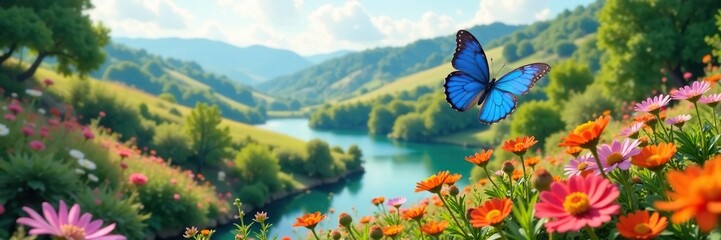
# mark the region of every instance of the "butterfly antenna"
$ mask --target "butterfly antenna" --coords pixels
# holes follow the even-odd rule
[[[506,65],[507,64],[503,64],[502,66],[497,72],[494,76],[494,78],[497,76]]]
[[[491,69],[493,69],[493,58],[490,58],[491,64]],[[494,75],[494,77],[495,77],[495,76]]]

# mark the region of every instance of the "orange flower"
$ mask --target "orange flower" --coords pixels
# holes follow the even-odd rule
[[[201,235],[206,236],[206,237],[210,235],[211,231],[207,229],[204,229],[200,231]]]
[[[445,184],[452,185],[456,183],[462,176],[461,174],[455,173],[453,174],[448,176],[444,182]]]
[[[721,157],[717,156],[710,160],[706,161],[703,168],[696,166],[689,166],[684,171],[675,170],[669,171],[667,175],[667,180],[673,191],[667,193],[671,200],[666,202],[664,201],[656,201],[654,205],[655,208],[662,211],[672,211],[671,222],[676,224],[685,222],[695,217],[700,229],[705,232],[713,230],[717,224],[721,211],[721,180]]]
[[[537,157],[532,157],[524,160],[524,165],[530,167],[534,167],[539,163],[540,159],[540,157],[536,156]]]
[[[476,165],[480,167],[485,167],[488,163],[491,157],[491,155],[493,151],[493,149],[489,149],[487,150],[483,150],[480,152],[476,153],[473,155],[465,157],[465,160]]]
[[[527,150],[538,142],[533,136],[527,137],[529,136],[525,136],[523,137],[518,137],[515,139],[511,139],[503,143],[502,149],[513,153],[519,155],[519,156],[524,154]]]
[[[421,181],[416,184],[415,192],[428,191],[432,193],[439,193],[442,187],[446,180],[450,175],[448,171],[441,171]]]
[[[564,181],[563,177],[562,176],[554,175],[553,178],[553,182],[559,182]]]
[[[312,230],[316,227],[316,225],[326,217],[326,215],[321,213],[317,211],[318,212],[312,213],[308,213],[298,218],[296,218],[296,223],[293,224],[293,227],[297,227],[300,226],[305,227]]]
[[[407,210],[403,213],[403,217],[407,219],[420,220],[423,216],[425,212],[426,208],[426,206],[425,204],[421,204],[417,206],[409,209]]]
[[[720,79],[721,81],[721,74],[716,74],[709,76],[703,79],[706,81],[710,83],[715,83],[719,81]]]
[[[514,181],[518,181],[520,179],[524,176],[523,172],[519,169],[515,169],[512,174],[512,178]]]
[[[703,56],[702,61],[705,64],[707,64],[711,62],[712,58],[710,54],[707,54]]]
[[[611,114],[611,110],[604,110],[602,113],[603,116],[610,116]]]
[[[666,227],[668,222],[665,217],[660,217],[658,213],[656,212],[649,216],[649,211],[637,210],[636,212],[620,217],[619,221],[616,226],[620,234],[627,239],[652,239],[659,235]]]
[[[391,238],[397,235],[402,232],[403,228],[403,226],[401,225],[390,225],[392,226],[384,227],[382,230],[384,235]]]
[[[470,222],[472,226],[478,228],[488,226],[492,226],[501,223],[510,213],[512,208],[512,204],[511,200],[507,199],[502,199],[494,198],[490,200],[485,202],[484,202],[482,206],[472,209],[470,215]]]
[[[594,121],[590,121],[586,123],[582,124],[578,126],[566,137],[564,137],[562,143],[559,144],[559,146],[567,146],[571,147],[576,146],[583,148],[589,149],[595,147],[599,140],[601,134],[607,125],[610,119],[608,116],[602,116]]]
[[[439,222],[431,221],[430,221],[425,224],[421,226],[421,231],[426,234],[432,236],[437,236],[441,234],[445,229],[448,226],[448,222],[444,221]]]
[[[637,166],[652,169],[660,167],[667,163],[673,156],[677,150],[676,146],[672,143],[663,143],[656,145],[649,145],[642,148],[640,153],[632,157],[631,163]]]
[[[366,224],[370,223],[373,219],[373,217],[371,216],[363,216],[365,217],[361,217],[360,222],[362,224]]]
[[[372,202],[373,205],[377,206],[384,203],[385,199],[384,197],[375,197],[377,198],[373,198],[371,202]]]
[[[482,185],[480,186],[486,186],[484,185],[488,184],[488,179],[484,178],[479,180],[478,179],[478,184]]]
[[[578,155],[582,152],[583,148],[577,146],[573,146],[571,147],[567,147],[565,152],[568,154],[573,156],[574,157],[578,157]]]

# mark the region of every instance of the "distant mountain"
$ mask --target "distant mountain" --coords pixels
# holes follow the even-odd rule
[[[338,58],[346,55],[353,52],[354,51],[346,50],[338,50],[340,51],[329,52],[331,53],[320,54],[305,56],[305,58],[314,63],[320,63],[330,59]]]
[[[422,71],[437,66],[442,63],[449,61],[455,48],[455,34],[448,36],[419,40],[402,47],[391,47],[377,48],[348,54],[333,61],[327,61],[307,68],[295,73],[264,82],[256,86],[260,90],[275,96],[289,97],[308,104],[318,104],[331,100],[338,100],[350,97],[357,93],[361,94],[380,87],[389,82],[393,81],[399,77]],[[501,37],[521,28],[523,26],[515,26],[498,23],[483,25],[468,29],[484,44]]]
[[[113,38],[114,42],[134,48],[140,48],[161,56],[193,61],[198,63],[205,69],[225,75],[236,82],[252,85],[280,76],[296,72],[313,64],[314,63],[290,50],[277,49],[256,45],[245,47],[239,47],[219,41],[204,39],[163,38],[153,39],[130,38]]]

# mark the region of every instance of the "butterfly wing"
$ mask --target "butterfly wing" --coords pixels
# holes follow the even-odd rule
[[[488,95],[483,104],[479,113],[479,121],[486,124],[490,124],[498,122],[506,118],[509,114],[513,112],[517,106],[517,101],[515,95],[519,95],[526,94],[534,84],[550,70],[550,66],[544,63],[535,63],[526,65],[513,70],[496,81],[493,86],[489,91]]]
[[[453,67],[458,70],[467,73],[479,81],[486,83],[489,81],[489,68],[485,53],[480,44],[477,40],[471,33],[464,30],[460,30],[457,32],[456,39],[457,45],[452,62]]]
[[[455,111],[465,111],[471,108],[477,104],[481,96],[481,94],[487,85],[486,83],[479,81],[469,74],[461,71],[454,71],[446,77],[444,85],[445,90],[446,100]]]
[[[525,65],[515,69],[503,76],[494,83],[494,88],[499,89],[512,94],[519,95],[526,94],[537,81],[550,71],[550,65],[543,63],[534,63]]]

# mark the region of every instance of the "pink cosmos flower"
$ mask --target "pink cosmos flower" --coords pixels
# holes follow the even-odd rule
[[[686,72],[683,74],[683,78],[687,80],[691,78],[692,78],[693,74],[690,72]]]
[[[22,128],[21,130],[25,136],[33,136],[35,133],[34,129],[30,126],[27,126],[27,125],[23,127]]]
[[[661,94],[659,95],[654,97],[650,97],[640,103],[637,103],[634,110],[638,112],[649,112],[660,111],[660,108],[664,107],[668,104],[670,100],[670,96]]]
[[[29,234],[36,235],[49,235],[63,239],[80,240],[78,239],[91,240],[126,240],[125,236],[113,234],[109,235],[115,227],[114,223],[102,228],[103,220],[96,220],[92,221],[92,215],[88,213],[81,214],[79,204],[74,204],[68,212],[66,203],[61,200],[57,213],[53,206],[46,202],[42,203],[43,216],[31,208],[23,207],[23,210],[30,216],[17,219],[17,223],[31,227]]]
[[[31,149],[36,151],[40,151],[45,149],[45,146],[43,142],[36,140],[32,140],[34,141],[29,142],[29,144],[28,144]]]
[[[540,202],[535,204],[536,217],[541,218],[550,218],[545,227],[549,233],[558,232],[576,232],[587,226],[596,228],[611,220],[611,216],[619,213],[620,207],[616,201],[619,195],[619,189],[608,180],[598,175],[589,175],[587,176],[572,176],[565,182],[556,182],[552,183],[550,190],[541,192],[540,197]]]
[[[642,122],[635,122],[629,126],[625,127],[620,131],[619,135],[625,137],[635,138],[637,137],[640,130],[643,127],[644,123]]]
[[[15,99],[14,98],[8,106],[8,110],[15,115],[20,113],[24,110],[23,109],[21,105],[18,100]]]
[[[10,113],[7,113],[5,114],[4,115],[4,119],[11,121],[13,121],[17,118],[16,117],[14,114]]]
[[[402,204],[406,202],[408,200],[404,197],[395,197],[397,198],[392,198],[387,201],[386,204],[390,206],[392,206],[396,208],[399,208]]]
[[[688,100],[692,102],[698,101],[701,95],[708,91],[710,88],[709,82],[705,81],[696,81],[689,85],[685,86],[675,90],[671,91],[671,97],[675,100]]]
[[[676,116],[666,119],[665,122],[665,123],[679,127],[679,128],[683,126],[685,123],[691,119],[691,115],[687,114],[684,114]]]
[[[51,86],[55,83],[50,79],[47,78],[43,80],[43,82],[46,86],[47,87]]]
[[[42,127],[39,131],[40,136],[44,138],[48,136],[49,134],[49,128],[47,127]]]
[[[721,103],[721,93],[716,93],[718,94],[711,94],[706,96],[702,96],[699,100],[698,102],[704,104],[708,105],[711,107],[715,107],[720,101]]]
[[[604,144],[598,147],[597,150],[603,169],[607,173],[617,168],[624,170],[628,170],[631,166],[630,162],[630,158],[640,153],[640,149],[637,148],[640,143],[638,140],[633,140],[627,139],[622,142],[615,140],[610,144]]]
[[[587,154],[576,157],[578,158],[573,159],[564,167],[565,173],[568,176],[584,175],[584,176],[597,171],[598,167],[591,153],[587,153]]]
[[[119,153],[118,153],[122,160],[123,159],[129,157],[131,153],[129,150],[120,150]]]
[[[53,127],[60,125],[60,120],[56,118],[52,118],[47,120],[48,124],[49,125]]]
[[[181,197],[180,194],[176,193],[173,195],[173,199],[177,201],[178,199],[179,201]]]
[[[138,186],[142,186],[148,183],[148,177],[141,173],[133,173],[129,175],[129,178],[128,178],[131,183]]]
[[[93,132],[88,128],[84,128],[82,132],[83,135],[86,140],[90,140],[95,138],[95,136]]]

